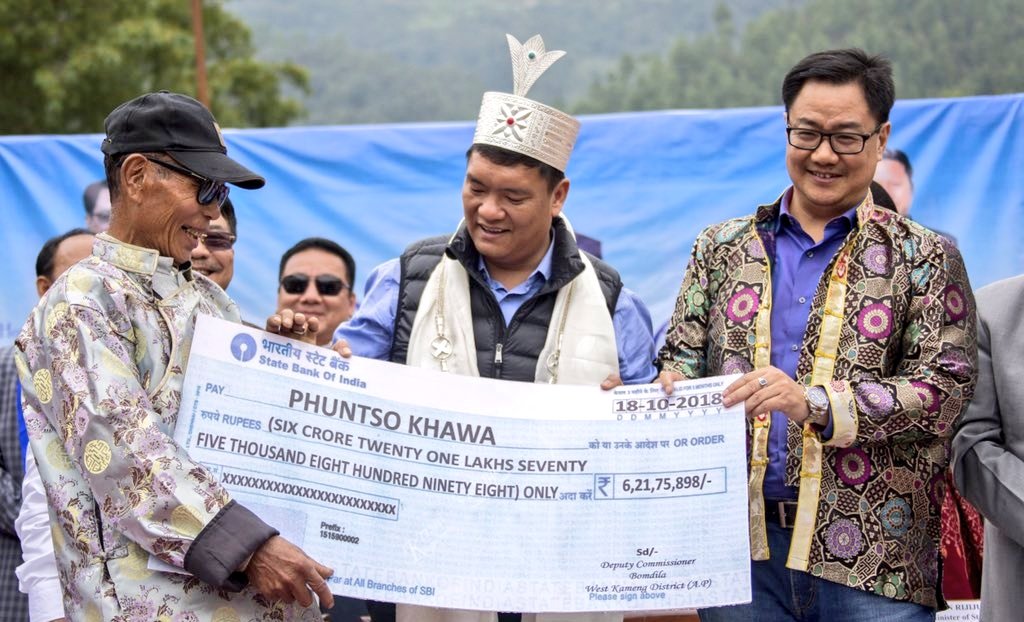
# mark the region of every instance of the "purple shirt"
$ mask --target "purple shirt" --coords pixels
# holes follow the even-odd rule
[[[827,223],[822,241],[816,244],[789,212],[792,188],[783,197],[775,231],[775,255],[772,268],[771,365],[795,378],[798,363],[813,299],[824,272],[854,226],[856,215],[856,206]],[[768,446],[768,463],[763,488],[764,498],[772,500],[797,499],[797,488],[785,485],[787,418],[782,413],[773,411]]]

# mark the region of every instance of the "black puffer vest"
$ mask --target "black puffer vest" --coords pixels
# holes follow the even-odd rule
[[[537,360],[545,342],[558,290],[567,284],[585,269],[574,239],[561,219],[555,219],[553,224],[554,240],[551,277],[536,294],[518,309],[506,328],[499,304],[478,269],[479,254],[464,226],[449,242],[446,236],[425,239],[408,247],[400,257],[401,277],[390,361],[406,364],[410,334],[424,288],[432,272],[444,254],[459,261],[468,272],[478,366],[481,376],[531,382],[535,380]],[[588,254],[594,268],[607,304],[609,315],[613,315],[622,286],[620,276],[611,266]]]

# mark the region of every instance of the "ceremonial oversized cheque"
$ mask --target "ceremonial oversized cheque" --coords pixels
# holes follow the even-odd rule
[[[605,393],[596,386],[559,386],[472,378],[358,358],[345,359],[328,350],[205,316],[199,318],[187,371],[175,439],[219,478],[232,495],[314,558],[336,569],[330,581],[332,593],[380,600],[470,609],[532,612],[675,609],[750,601],[744,407],[723,408],[721,394],[732,376],[679,383],[670,397],[657,385],[624,386]]]

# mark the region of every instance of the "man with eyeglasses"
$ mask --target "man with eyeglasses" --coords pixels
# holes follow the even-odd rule
[[[938,528],[951,433],[973,392],[976,374],[975,310],[964,264],[957,250],[940,236],[876,203],[871,181],[890,134],[889,113],[895,96],[890,62],[855,49],[813,53],[793,67],[783,81],[787,168],[793,184],[773,203],[759,207],[753,215],[710,226],[697,238],[660,356],[662,383],[668,393],[674,380],[722,374],[743,374],[723,392],[726,405],[744,403],[750,422],[750,528],[753,604],[702,610],[701,620],[827,620],[831,622],[878,619],[897,621],[933,620],[941,600]]]
[[[277,310],[289,309],[319,320],[320,328],[316,338],[317,345],[324,346],[330,345],[334,332],[340,324],[348,320],[354,312],[357,298],[352,288],[356,273],[355,260],[347,250],[332,240],[318,237],[312,237],[301,240],[285,251],[279,263]],[[362,600],[335,595],[335,605],[327,614],[332,620],[356,620],[367,612]]]
[[[307,317],[316,317],[320,323],[320,329],[317,335],[317,345],[330,346],[335,330],[352,316],[356,307],[356,295],[353,290],[356,266],[352,255],[337,243],[325,238],[311,237],[300,241],[283,253],[280,263],[277,308],[303,313]]]
[[[195,318],[200,313],[240,322],[238,309],[219,286],[194,274],[189,260],[228,197],[227,183],[250,189],[260,188],[265,180],[228,157],[219,127],[206,107],[189,97],[164,91],[144,95],[119,106],[106,118],[102,148],[112,207],[109,232],[98,235],[91,257],[68,270],[47,292],[16,339],[16,357],[30,442],[47,493],[66,614],[72,620],[236,619],[253,620],[320,620],[314,593],[329,605],[333,600],[325,581],[332,571],[310,558],[229,495],[213,474],[191,459],[172,439]],[[280,331],[289,336],[307,335],[306,318],[289,313],[279,319]],[[180,571],[149,570],[150,554]],[[316,333],[317,322],[308,322],[309,333]]]
[[[237,238],[237,219],[232,201],[228,198],[221,207],[221,216],[210,222],[207,232],[193,251],[191,255],[192,269],[210,279],[226,291],[233,277],[234,257],[234,244]]]

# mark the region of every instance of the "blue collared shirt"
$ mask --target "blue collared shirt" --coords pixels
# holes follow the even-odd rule
[[[377,266],[368,278],[363,300],[355,315],[336,330],[334,340],[346,339],[355,355],[387,361],[391,351],[400,280],[400,264],[397,258]],[[655,353],[650,314],[647,308],[635,293],[623,287],[617,301],[612,320],[617,344],[620,375],[624,384],[651,383],[658,374],[654,365]],[[480,264],[481,272],[500,306],[506,325],[521,306],[539,291],[551,276],[553,241],[546,254],[532,274],[522,283],[509,290],[491,278],[481,257]]]
[[[789,211],[792,188],[783,197],[775,231],[775,255],[772,272],[771,364],[791,377],[795,376],[813,299],[824,272],[854,226],[856,218],[856,206],[827,223],[822,241],[816,244]],[[785,485],[787,418],[781,412],[773,412],[768,445],[768,461],[763,490],[766,499],[796,499],[797,488]]]

